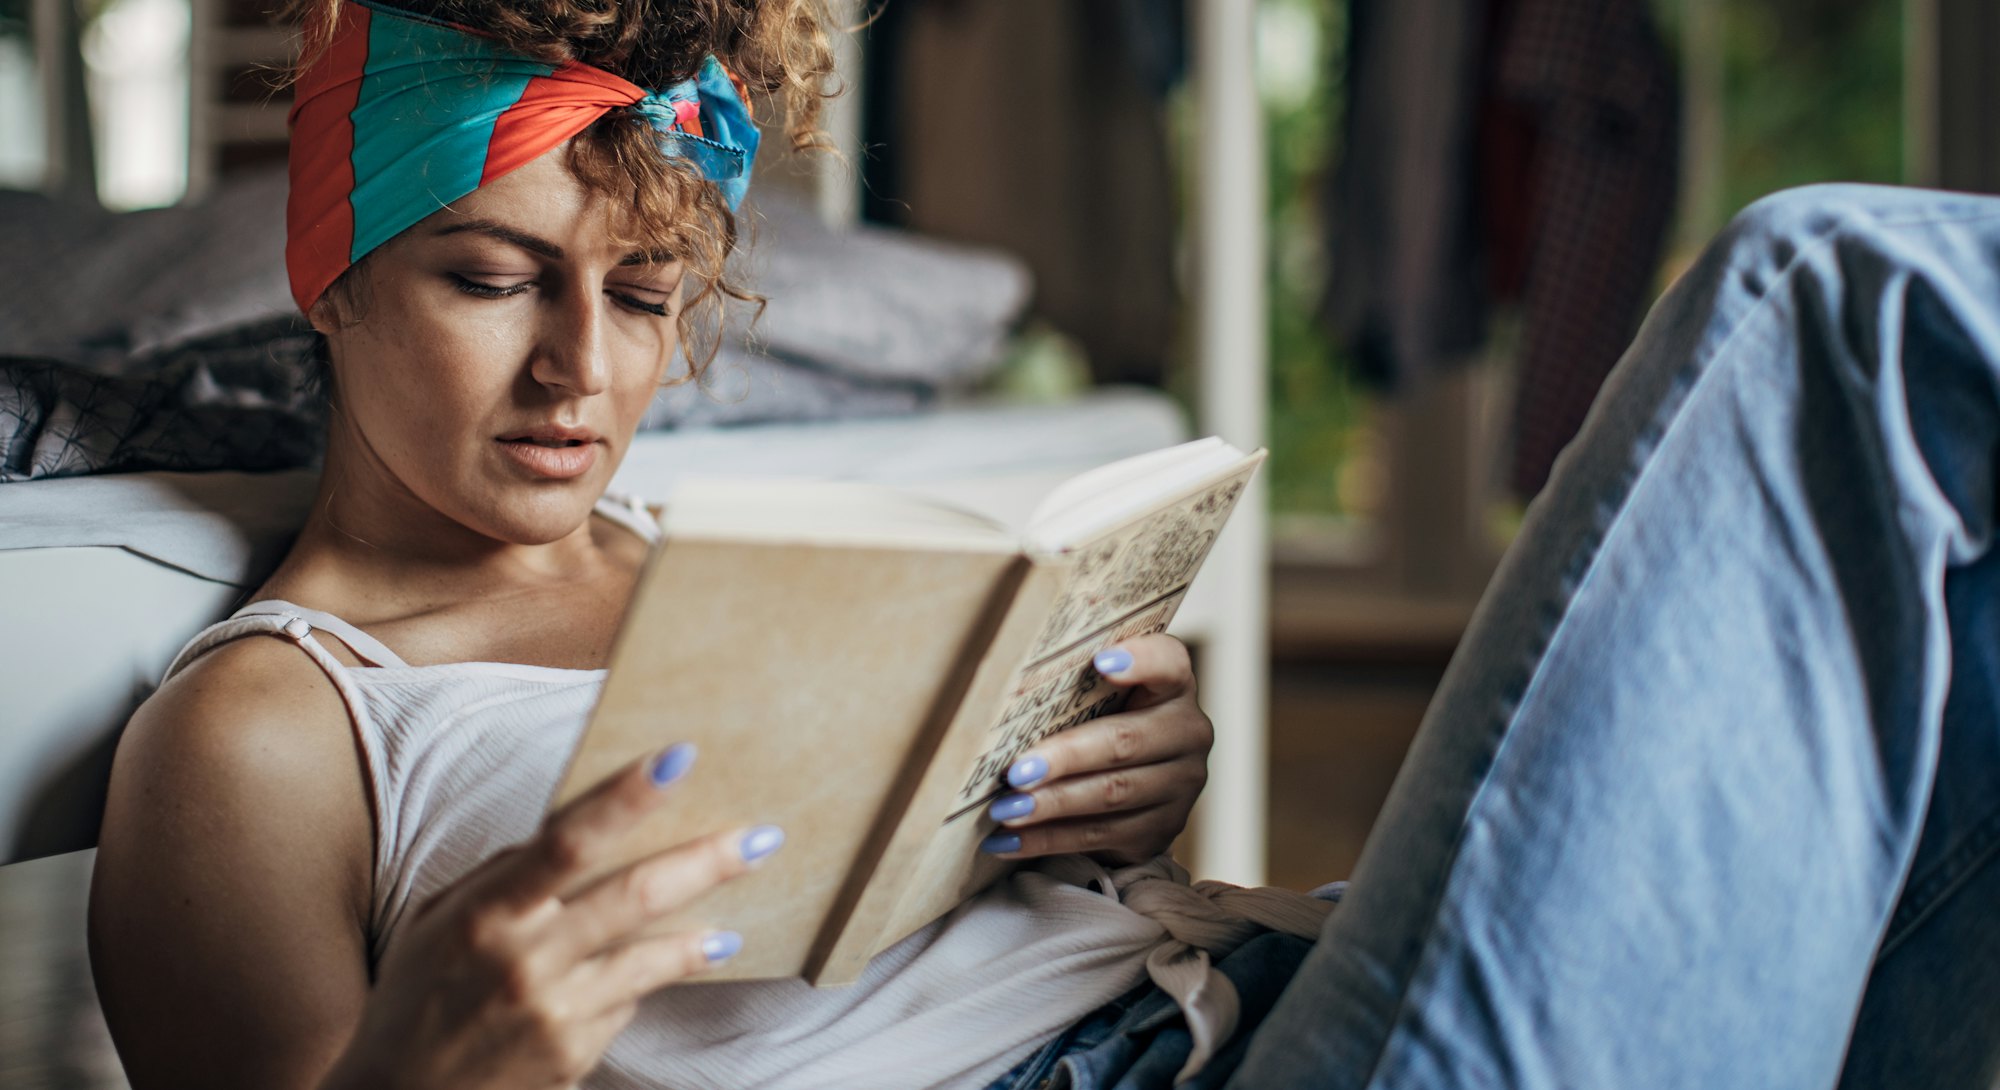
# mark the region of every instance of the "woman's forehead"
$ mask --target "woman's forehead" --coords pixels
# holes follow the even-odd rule
[[[599,259],[622,265],[663,264],[675,260],[667,241],[638,239],[637,219],[627,205],[583,182],[567,164],[566,144],[454,201],[420,223],[410,234],[426,240],[468,236],[491,238],[548,260]]]

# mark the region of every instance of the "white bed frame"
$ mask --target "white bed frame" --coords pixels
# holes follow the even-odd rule
[[[1268,404],[1268,335],[1265,323],[1266,232],[1263,124],[1253,65],[1256,5],[1248,0],[1198,0],[1194,7],[1194,76],[1203,140],[1189,145],[1195,157],[1195,299],[1200,381],[1200,428],[1246,449],[1265,445]],[[1218,727],[1209,785],[1197,818],[1197,860],[1204,875],[1248,885],[1262,883],[1266,874],[1268,787],[1269,583],[1268,500],[1261,479],[1243,499],[1211,562],[1220,602],[1202,664],[1203,703]]]

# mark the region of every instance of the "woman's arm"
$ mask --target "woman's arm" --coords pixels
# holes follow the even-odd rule
[[[1115,685],[1135,690],[1124,711],[1107,715],[1045,739],[1013,763],[1007,777],[1016,791],[997,800],[990,811],[1005,827],[982,845],[990,853],[1013,858],[1087,851],[1114,865],[1140,862],[1166,852],[1183,829],[1207,777],[1206,758],[1213,741],[1213,727],[1196,702],[1194,677],[1185,645],[1171,636],[1155,635],[1132,639],[1096,655],[1097,669]]]
[[[486,861],[413,914],[370,984],[365,940],[372,838],[360,769],[339,697],[313,668],[281,644],[246,641],[218,650],[165,689],[137,715],[117,758],[91,900],[93,962],[106,1015],[134,1086],[282,1088],[568,1088],[591,1069],[645,995],[734,953],[741,939],[711,931],[639,937],[648,923],[740,873],[777,846],[771,831],[736,829],[690,841],[591,881],[631,828],[668,801],[693,752],[680,746],[625,768],[547,819],[535,837]]]
[[[212,651],[141,707],[123,737],[116,757],[91,893],[90,934],[93,969],[104,1010],[128,1076],[135,1086],[305,1087],[317,1085],[351,1036],[368,991],[365,926],[372,843],[368,803],[345,707],[323,674],[295,649],[273,640],[245,639]]]

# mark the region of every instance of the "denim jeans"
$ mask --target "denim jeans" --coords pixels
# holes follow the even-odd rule
[[[1450,668],[1338,910],[1249,1044],[1233,1090],[1515,1088],[1986,1088],[2000,1083],[2000,557],[1993,548],[2000,449],[2000,199],[1832,185],[1782,193],[1745,211],[1657,306],[1527,519]]]

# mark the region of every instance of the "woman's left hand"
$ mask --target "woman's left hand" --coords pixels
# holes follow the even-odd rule
[[[1186,647],[1166,634],[1134,638],[1099,652],[1094,661],[1099,672],[1114,685],[1134,690],[1125,711],[1097,718],[1043,740],[1011,764],[1007,778],[1014,791],[993,802],[988,812],[1004,827],[981,844],[982,850],[1009,859],[1086,851],[1111,866],[1138,863],[1166,852],[1184,827],[1207,777],[1206,758],[1213,741],[1213,725],[1195,701],[1195,684]]]

